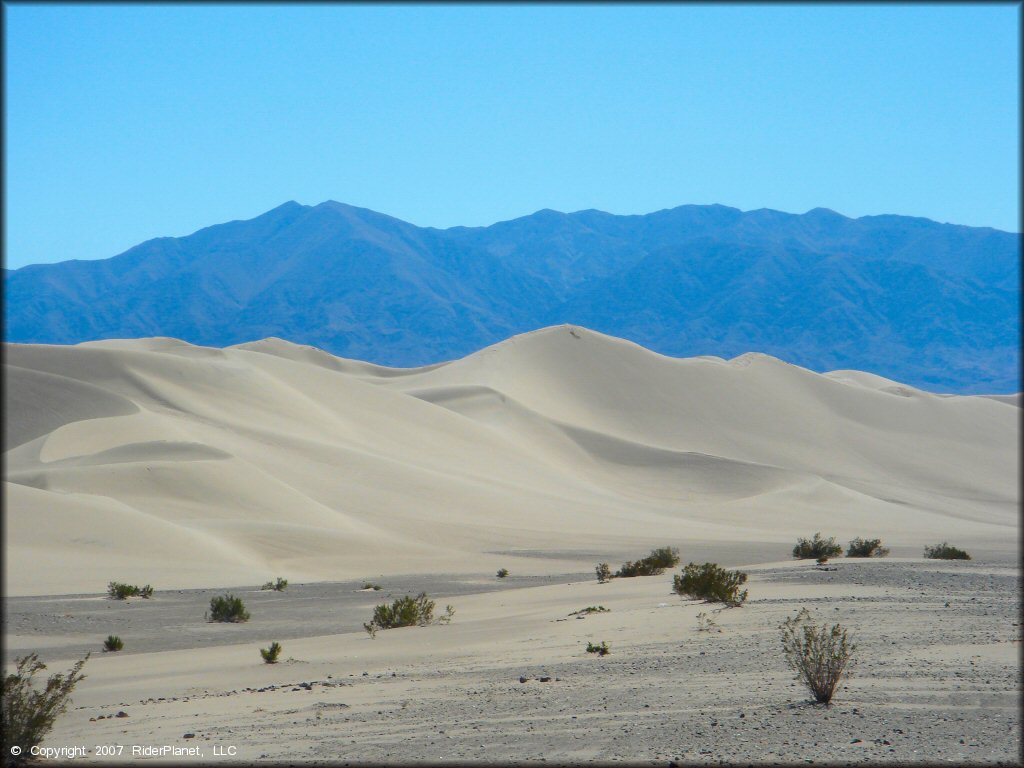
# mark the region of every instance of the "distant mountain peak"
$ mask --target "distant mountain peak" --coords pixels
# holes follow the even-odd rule
[[[815,207],[804,214],[805,216],[817,218],[827,218],[849,220],[847,217],[831,209],[823,207]]]

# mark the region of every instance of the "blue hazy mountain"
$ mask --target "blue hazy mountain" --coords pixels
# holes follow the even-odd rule
[[[673,356],[712,355],[730,357],[750,351],[764,352],[818,371],[853,367],[931,390],[964,393],[1020,391],[1020,234],[938,223],[926,219],[886,215],[851,219],[821,208],[799,216],[766,209],[746,212],[723,206],[685,206],[644,215],[619,216],[593,210],[566,214],[549,210],[486,227],[422,228],[376,212],[330,201],[312,207],[289,202],[254,219],[211,226],[186,237],[152,239],[110,259],[37,265],[4,271],[6,340],[17,342],[68,344],[103,338],[169,336],[204,345],[222,346],[275,336],[349,357],[392,366],[413,366],[454,359],[518,333],[560,323],[576,323]]]

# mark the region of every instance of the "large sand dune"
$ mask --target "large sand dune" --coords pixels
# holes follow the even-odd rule
[[[844,542],[855,536],[881,536],[896,555],[919,556],[923,545],[946,539],[974,551],[1010,556],[1017,550],[1019,407],[991,398],[935,395],[864,373],[845,371],[820,375],[756,353],[733,359],[673,359],[579,327],[560,326],[513,338],[458,361],[417,369],[386,369],[271,338],[220,350],[163,338],[96,342],[70,346],[5,344],[5,460],[6,580],[8,595],[97,593],[111,580],[148,583],[163,589],[259,583],[279,573],[298,581],[332,581],[401,573],[480,573],[505,565],[522,574],[587,569],[598,560],[641,554],[652,545],[678,544],[686,561],[688,542],[764,545],[766,553],[785,557],[794,540],[820,530]]]

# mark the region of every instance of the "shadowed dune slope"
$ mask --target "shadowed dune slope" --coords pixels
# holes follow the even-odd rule
[[[766,356],[675,359],[575,326],[558,326],[519,336],[462,359],[419,369],[392,369],[345,359],[273,338],[218,350],[162,338],[92,342],[75,346],[5,344],[7,583],[10,594],[100,592],[110,580],[149,583],[165,588],[260,583],[281,573],[294,582],[370,577],[382,573],[478,573],[514,562],[516,573],[588,570],[595,561],[642,554],[650,546],[702,541],[763,542],[783,555],[796,537],[822,530],[844,541],[855,536],[882,536],[897,554],[919,555],[921,545],[943,539],[1009,553],[1017,538],[1019,411],[991,398],[939,396],[849,370],[820,375]]]

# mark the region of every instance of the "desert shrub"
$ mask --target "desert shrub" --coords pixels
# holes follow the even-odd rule
[[[4,764],[10,759],[12,765],[28,759],[32,747],[40,744],[57,719],[67,708],[73,689],[85,676],[80,673],[89,655],[74,664],[66,675],[60,673],[50,676],[42,690],[35,689],[32,679],[36,673],[47,668],[34,653],[16,660],[16,672],[3,676],[3,686],[0,695],[0,727]],[[22,755],[20,761],[11,751],[13,747],[20,747]]]
[[[612,578],[612,574],[608,563],[600,563],[595,568],[598,583],[608,583]]]
[[[260,587],[260,590],[265,591],[271,590],[280,592],[285,590],[288,585],[288,581],[279,576],[275,581],[268,581]]]
[[[925,545],[924,552],[924,557],[932,559],[952,559],[971,560],[970,555],[965,551],[950,545],[946,541],[931,547]]]
[[[123,600],[130,596],[136,595],[135,588],[131,585],[112,581],[108,584],[107,593],[110,598]]]
[[[377,630],[409,626],[426,626],[434,621],[433,615],[435,607],[435,601],[429,599],[424,591],[415,597],[407,596],[394,600],[391,605],[383,604],[376,606],[371,621],[363,625],[367,632],[374,638]],[[437,619],[437,623],[449,624],[455,612],[453,606],[447,605],[444,615]]]
[[[811,540],[800,538],[793,549],[793,557],[797,559],[816,559],[822,557],[826,559],[842,554],[842,547],[837,544],[834,537],[827,539],[822,538],[820,532],[816,532]]]
[[[663,547],[651,551],[649,555],[635,562],[626,562],[615,575],[621,577],[632,577],[639,576],[660,575],[668,568],[673,567],[679,563],[679,552],[677,548]]]
[[[119,636],[109,635],[107,639],[104,642],[104,646],[103,650],[106,652],[116,652],[122,650],[124,646],[122,641]]]
[[[722,602],[729,606],[739,606],[746,600],[748,590],[739,591],[739,587],[747,581],[747,574],[739,571],[729,571],[718,566],[714,563],[705,563],[701,565],[691,562],[684,569],[682,575],[675,575],[673,579],[673,591],[682,596],[694,599],[702,599],[708,602]]]
[[[858,537],[850,541],[848,549],[846,553],[846,557],[851,558],[884,557],[889,554],[889,549],[881,546],[881,539],[862,539]]]
[[[509,571],[505,568],[500,568],[496,574],[497,578],[501,579],[505,578],[509,575]]]
[[[148,600],[152,596],[153,588],[148,584],[142,587],[113,581],[108,584],[107,593],[110,598],[123,600],[129,597],[138,596]]]
[[[208,618],[210,622],[223,622],[238,623],[248,621],[250,614],[246,611],[243,601],[239,598],[230,594],[212,598]]]
[[[703,612],[697,614],[696,618],[697,620],[697,627],[698,631],[721,631],[716,622],[705,613]]]
[[[265,649],[261,648],[260,651],[261,656],[266,663],[270,664],[277,663],[278,658],[282,650],[282,646],[277,641],[271,643],[270,647]]]
[[[830,628],[824,624],[819,628],[812,623],[809,611],[803,607],[796,617],[789,617],[781,626],[783,647],[787,662],[796,674],[798,679],[806,685],[818,703],[828,704],[849,663],[856,646],[848,641],[847,630],[837,623]]]
[[[363,585],[362,589],[367,590],[379,591],[383,588],[378,584],[371,583],[366,581]]]
[[[610,609],[608,609],[603,606],[588,606],[588,607],[572,612],[568,616],[579,615],[587,615],[593,613],[610,612]]]
[[[586,650],[589,653],[595,653],[601,656],[608,655],[610,651],[609,645],[604,640],[598,645],[589,641]]]
[[[829,556],[821,555],[816,558],[816,564],[820,566],[824,565],[829,561]]]

